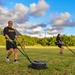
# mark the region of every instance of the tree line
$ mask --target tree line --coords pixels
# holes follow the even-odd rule
[[[56,37],[57,36],[49,37],[41,38],[33,37],[25,35],[21,35],[23,36],[18,36],[18,39],[21,44],[21,40],[22,42],[24,38],[25,44],[27,46],[40,46],[38,45],[45,46],[57,46],[55,45]],[[75,36],[71,35],[72,36],[62,35],[62,37],[61,37],[66,46],[75,46]],[[4,36],[2,35],[0,35],[0,45],[5,45],[6,44],[5,40],[6,41]]]

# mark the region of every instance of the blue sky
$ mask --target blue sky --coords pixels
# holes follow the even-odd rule
[[[3,28],[7,25],[6,22],[10,20],[12,20],[14,23],[13,27],[17,29],[20,33],[30,35],[28,36],[44,37],[45,35],[45,29],[46,31],[46,36],[48,37],[56,35],[59,33],[62,34],[71,35],[75,35],[75,30],[74,32],[75,26],[75,10],[74,12],[75,8],[74,9],[75,5],[75,0],[0,0],[0,10],[1,14],[0,12],[1,18],[0,17],[1,24],[0,22],[0,27]]]

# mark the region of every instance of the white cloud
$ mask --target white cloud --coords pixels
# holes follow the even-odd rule
[[[51,20],[51,24],[53,25],[60,26],[65,25],[65,23],[67,20],[68,19],[71,17],[71,14],[67,12],[63,13],[62,13],[56,17]]]
[[[69,27],[75,26],[75,20],[69,20],[70,17],[71,19],[71,14],[68,12],[64,12],[66,13],[62,13],[51,20],[51,24],[55,26],[61,26],[66,27],[64,26]]]
[[[9,10],[6,8],[4,8],[0,7],[0,27],[2,27],[2,28],[6,26],[8,21],[11,20],[15,23],[19,24],[18,25],[28,21],[29,20],[29,16],[27,15],[29,10],[27,7],[20,3],[21,4],[16,4],[14,8],[15,9]]]
[[[28,14],[29,8],[25,6],[21,3],[17,3],[15,6],[14,11],[16,14],[24,15]]]
[[[29,13],[29,8],[25,6],[21,3],[19,4],[17,3],[14,8],[11,12],[14,16],[12,17],[14,18],[12,18],[14,22],[19,23],[20,23],[20,24],[25,22],[29,20],[28,11]]]
[[[54,27],[48,26],[46,30],[46,31],[48,35],[52,35],[60,33],[63,31],[63,27]]]
[[[28,34],[33,35],[37,34],[35,35],[37,35],[41,33],[42,31],[42,29],[39,25],[38,27],[31,29],[28,31]]]
[[[33,3],[33,4],[30,5],[30,8],[26,6],[21,3],[16,3],[13,9],[10,10],[5,7],[4,9],[1,5],[0,8],[0,27],[2,28],[6,27],[9,20],[12,20],[13,22],[13,27],[18,30],[21,34],[25,34],[32,35],[30,36],[36,35],[36,36],[40,34],[42,31],[43,29],[41,28],[47,26],[44,24],[36,24],[35,22],[35,25],[30,24],[29,21],[30,17],[32,14],[32,17],[37,16],[35,17],[39,16],[37,17],[43,16],[46,12],[46,11],[49,7],[49,5],[43,0],[39,0],[38,3],[38,4]],[[30,14],[28,13],[31,13],[31,15]]]
[[[70,20],[71,16],[72,15],[68,12],[64,12],[66,13],[60,13],[59,15],[55,15],[55,18],[53,15],[53,17],[50,23],[51,23],[52,27],[52,29],[49,29],[48,27],[48,32],[46,33],[50,34],[54,34],[63,33],[64,28],[67,27],[71,27],[75,26],[75,20]]]
[[[35,17],[37,17],[45,15],[45,11],[49,8],[49,5],[43,0],[39,0],[38,4],[32,3],[34,4],[30,4],[30,14]]]
[[[47,31],[47,34],[52,35],[57,34],[62,32],[62,30],[59,30],[55,29],[57,30]]]

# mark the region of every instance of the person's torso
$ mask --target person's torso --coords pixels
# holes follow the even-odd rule
[[[16,34],[14,29],[12,28],[6,27],[7,35],[8,35],[10,39],[14,40]]]
[[[57,37],[56,41],[57,39],[57,42],[62,41],[60,37]]]

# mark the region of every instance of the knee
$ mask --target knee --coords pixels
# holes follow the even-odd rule
[[[13,49],[11,47],[10,52],[13,52]]]
[[[63,49],[64,49],[63,45],[62,48]]]
[[[18,50],[16,49],[14,49],[14,53],[18,53]]]

